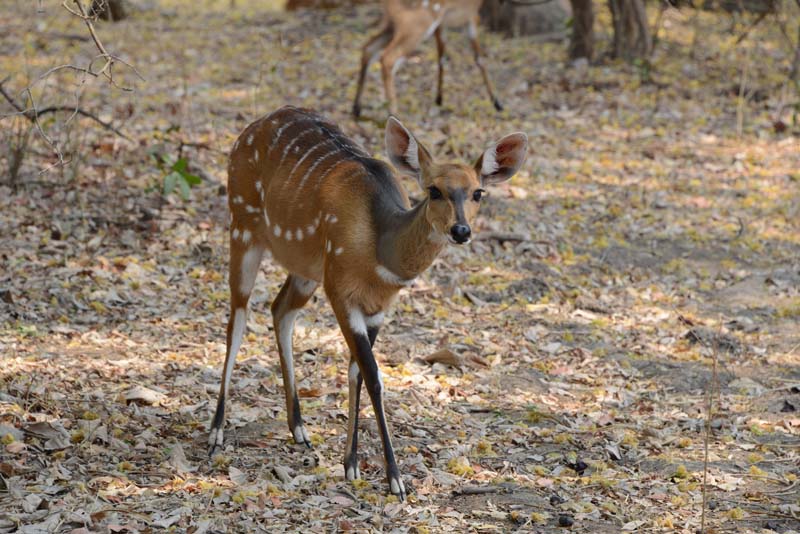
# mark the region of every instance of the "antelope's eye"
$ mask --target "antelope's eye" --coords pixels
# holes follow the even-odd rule
[[[443,198],[442,192],[436,187],[435,186],[431,186],[427,189],[429,190],[429,195],[432,200],[438,200]]]
[[[476,203],[480,201],[485,190],[481,189],[477,189],[473,194],[473,199]]]

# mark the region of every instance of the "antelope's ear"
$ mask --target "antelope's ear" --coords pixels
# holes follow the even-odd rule
[[[508,180],[517,172],[524,162],[527,153],[528,143],[527,135],[521,131],[504,137],[487,148],[475,164],[475,169],[480,178],[482,185],[489,185],[498,183]]]
[[[402,124],[396,117],[390,116],[387,122],[385,132],[385,143],[387,154],[392,164],[402,173],[415,176],[422,186],[422,171],[431,163],[432,159],[426,148],[420,144],[417,140]]]

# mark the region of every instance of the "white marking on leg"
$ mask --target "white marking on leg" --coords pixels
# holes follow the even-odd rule
[[[259,248],[251,247],[245,253],[242,258],[241,266],[240,291],[242,295],[249,295],[253,288],[261,262],[262,252]]]
[[[233,326],[231,344],[227,359],[224,374],[224,380],[226,395],[229,391],[230,381],[237,354],[240,347],[246,324],[246,314],[244,308],[236,308],[234,315],[234,322]]]
[[[351,308],[348,312],[348,321],[351,328],[354,334],[366,336],[367,334],[367,329],[364,316],[362,312],[357,308]]]
[[[349,399],[347,437],[345,450],[347,455],[353,455],[349,457],[355,461],[355,466],[348,467],[346,474],[347,480],[354,480],[358,478],[360,474],[358,470],[356,451],[352,450],[355,437],[357,433],[357,419],[359,408],[358,404],[356,400],[358,396],[358,381],[360,370],[356,361],[351,359],[348,371]]]
[[[293,277],[295,289],[304,296],[309,296],[314,292],[318,285],[316,281],[295,275]]]
[[[367,317],[366,316],[365,323],[368,327],[376,327],[381,326],[384,320],[384,312],[379,312],[375,314]]]
[[[243,230],[241,238],[243,243],[245,244],[249,243],[252,233],[248,230]]]
[[[377,264],[375,271],[379,278],[388,284],[402,286],[409,286],[413,284],[416,278],[404,279],[381,264]]]

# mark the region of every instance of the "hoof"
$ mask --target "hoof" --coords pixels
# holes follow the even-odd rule
[[[493,102],[494,106],[497,111],[502,111],[505,109],[504,108],[500,101],[496,98],[495,98]]]
[[[403,482],[399,475],[394,476],[389,476],[389,484],[391,493],[397,496],[403,502],[406,498],[406,490]]]
[[[213,456],[217,453],[222,451],[223,441],[223,432],[222,428],[212,428],[210,432],[208,443],[209,446],[208,451],[209,458]]]
[[[293,432],[293,436],[296,443],[305,445],[309,449],[312,447],[309,436],[304,426],[305,425],[300,424],[294,428]]]
[[[352,114],[354,118],[359,118],[361,114],[361,108],[360,104],[354,104],[352,108]]]
[[[441,106],[443,102],[443,99],[441,95],[437,95],[435,102],[437,106]]]

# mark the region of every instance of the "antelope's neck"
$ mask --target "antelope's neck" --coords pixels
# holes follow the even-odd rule
[[[395,212],[388,216],[383,227],[383,232],[378,237],[378,248],[377,255],[380,266],[397,276],[399,285],[403,285],[415,278],[430,266],[442,249],[447,239],[437,234],[426,217],[427,200],[410,209]]]

